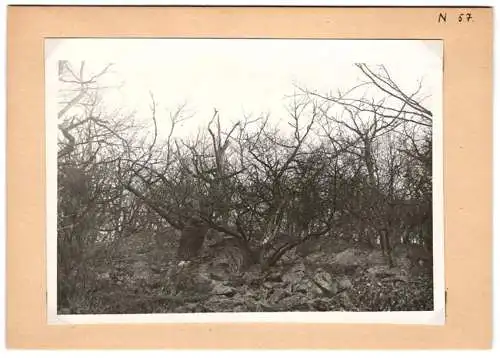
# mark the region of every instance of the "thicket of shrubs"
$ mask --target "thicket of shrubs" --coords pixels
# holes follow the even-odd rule
[[[176,312],[231,310],[416,310],[432,308],[432,114],[423,104],[425,95],[413,89],[403,90],[392,79],[387,69],[356,65],[367,80],[346,93],[322,94],[299,88],[287,104],[289,117],[276,124],[269,115],[240,118],[232,122],[224,121],[221,113],[215,111],[209,123],[194,139],[175,137],[177,125],[186,120],[182,107],[170,114],[170,131],[162,136],[158,132],[156,101],[151,97],[151,122],[146,127],[132,116],[113,112],[98,112],[106,98],[100,96],[99,81],[107,70],[85,76],[84,62],[76,72],[69,62],[62,61],[60,68],[61,96],[71,97],[59,112],[58,193],[58,304],[60,312],[89,313]],[[336,262],[354,249],[361,250],[345,263]],[[334,263],[341,272],[352,269],[349,274],[325,270]],[[375,262],[368,257],[377,254],[383,259]]]

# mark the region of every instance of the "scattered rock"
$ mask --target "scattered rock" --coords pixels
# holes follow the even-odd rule
[[[268,298],[271,303],[278,303],[279,301],[285,297],[289,296],[289,293],[282,289],[275,289]]]
[[[321,297],[313,300],[311,303],[312,308],[316,311],[329,311],[330,309],[330,302],[328,299]]]
[[[347,278],[343,278],[338,281],[338,286],[339,290],[344,290],[351,289],[353,286],[352,281]]]
[[[282,281],[285,282],[292,283],[296,283],[300,281],[304,278],[305,272],[306,271],[305,266],[303,263],[299,263],[290,268],[291,269],[282,276]]]
[[[313,288],[313,292],[318,295],[335,295],[338,291],[338,284],[334,279],[333,281],[332,275],[327,272],[322,270],[318,270],[311,279],[314,284]]]
[[[303,281],[296,283],[292,285],[293,292],[301,293],[305,294],[312,293],[314,284],[309,280],[303,280]]]
[[[308,304],[310,300],[310,298],[306,296],[298,294],[294,294],[293,296],[284,297],[280,302],[280,306],[282,307],[284,311],[304,311],[308,310],[309,306]]]
[[[235,291],[236,291],[233,287],[229,286],[227,286],[224,284],[220,282],[216,281],[215,280],[212,286],[212,293],[216,295],[222,295],[227,296],[234,295]]]

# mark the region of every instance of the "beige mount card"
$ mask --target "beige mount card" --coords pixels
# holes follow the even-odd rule
[[[104,7],[10,6],[8,10],[8,44],[7,194],[7,345],[13,348],[313,348],[349,349],[490,348],[492,343],[492,51],[493,17],[491,8],[451,8],[233,7]],[[218,86],[217,77],[202,69],[210,63],[209,55],[187,60],[206,82],[196,84],[212,103],[217,101],[213,93],[224,93],[228,98],[237,92],[256,103],[274,98],[273,83],[289,67],[314,64],[304,71],[320,85],[326,74],[328,55],[325,51],[323,63],[319,54],[330,45],[338,49],[337,58],[349,58],[352,64],[366,61],[348,48],[356,41],[372,61],[383,58],[408,71],[433,68],[435,121],[433,162],[434,268],[434,310],[427,312],[354,312],[326,314],[316,312],[286,313],[282,315],[218,313],[206,316],[193,314],[147,315],[120,314],[71,316],[56,307],[57,266],[56,243],[57,174],[55,170],[57,143],[57,110],[52,112],[58,96],[51,93],[50,81],[58,78],[55,64],[59,63],[59,79],[68,67],[66,60],[91,61],[113,49],[118,63],[132,47],[137,45],[136,55],[149,52],[153,69],[155,53],[147,43],[154,41],[199,41],[203,47],[209,38],[231,43],[234,54],[244,53],[248,40],[265,42],[272,39],[279,45],[257,49],[270,58],[280,45],[284,66],[275,61],[268,74],[227,79],[234,90]],[[73,121],[59,127],[61,140],[71,143],[71,135],[64,130],[77,127]],[[416,42],[421,43],[429,61],[410,53]],[[136,99],[124,86],[121,93],[131,106]],[[427,112],[407,97],[406,104],[417,108],[424,121]],[[305,45],[296,52],[299,61],[291,61],[293,50],[300,40]],[[137,39],[120,50],[117,39]],[[239,231],[218,228],[225,235],[238,237]],[[373,238],[384,249],[385,238],[382,234]],[[219,283],[218,292],[223,295],[232,290]],[[353,283],[340,280],[334,294],[342,284],[349,290]],[[178,52],[190,51],[189,46],[179,42]],[[229,60],[221,76],[234,70]],[[220,142],[216,153],[224,153],[227,144]],[[171,78],[182,72],[169,66]],[[176,88],[195,88],[186,76],[186,85]],[[360,64],[359,69],[370,75],[370,68]],[[151,101],[146,95],[146,110],[151,110]],[[202,212],[207,208],[198,202],[194,205]],[[417,256],[417,265],[423,265],[423,256]],[[220,217],[230,220],[219,206]],[[261,60],[256,56],[249,67]],[[248,85],[239,92],[242,82]],[[399,78],[405,81],[404,70]]]

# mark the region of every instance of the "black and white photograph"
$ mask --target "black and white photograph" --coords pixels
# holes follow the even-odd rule
[[[170,38],[159,39],[94,39],[50,39],[45,42],[46,69],[48,314],[53,322],[123,322],[140,318],[159,322],[224,320],[228,321],[367,322],[444,324],[444,277],[442,119],[443,47],[439,40],[252,39]]]

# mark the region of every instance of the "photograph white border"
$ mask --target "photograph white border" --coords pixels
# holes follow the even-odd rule
[[[380,324],[410,324],[445,325],[444,226],[443,137],[443,71],[436,80],[441,90],[433,94],[435,103],[439,103],[435,108],[433,115],[433,239],[434,311],[362,312],[293,312],[225,313],[153,314],[57,315],[57,151],[57,104],[54,100],[57,95],[57,61],[61,58],[52,58],[52,46],[47,46],[47,42],[56,39],[45,39],[45,99],[46,159],[46,233],[47,291],[47,314],[48,324],[98,324],[117,323],[121,324],[154,323],[213,323],[217,322],[234,323],[247,322],[260,323],[319,323]],[[441,57],[443,61],[443,41],[435,40],[441,43]],[[333,38],[321,40],[342,40]],[[372,41],[387,40],[383,39],[375,39]],[[400,40],[417,41],[408,39]]]

